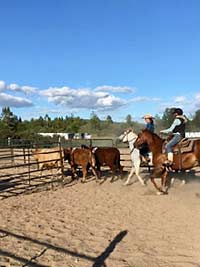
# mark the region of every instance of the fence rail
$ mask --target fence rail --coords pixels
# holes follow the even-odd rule
[[[110,138],[106,139],[99,138],[91,139],[86,139],[82,138],[84,139],[69,139],[67,140],[61,139],[61,141],[53,142],[46,141],[38,142],[36,144],[35,140],[17,139],[0,139],[0,148],[5,148],[9,147],[18,148],[32,148],[36,146],[41,147],[50,147],[57,143],[59,143],[62,145],[60,146],[73,147],[80,147],[82,144],[90,146],[101,146],[99,147],[106,146],[116,146],[116,141]]]
[[[29,142],[29,146],[27,146],[27,141],[25,148],[22,143],[14,143],[10,142],[10,145],[5,145],[1,146],[1,141],[0,144],[0,199],[11,196],[20,194],[26,192],[31,192],[40,190],[49,189],[54,185],[61,185],[60,181],[64,181],[69,182],[71,178],[69,170],[69,163],[62,160],[62,153],[61,151],[63,147],[74,147],[81,146],[83,142],[79,143],[75,142],[66,143],[43,143],[37,144]],[[47,153],[50,154],[58,151],[60,157],[60,175],[55,174],[57,170],[57,166],[52,166],[52,172],[45,170],[41,173],[39,166],[38,168],[39,163],[44,163],[51,161],[55,161],[55,159],[49,160],[42,160],[38,162],[33,158],[32,149],[36,147],[38,148],[55,147],[55,150]],[[129,168],[131,165],[129,149],[125,146],[119,149],[121,156],[121,162],[122,166]],[[114,146],[113,140],[109,139],[93,139],[89,145],[95,146],[98,144],[102,147],[110,146]]]

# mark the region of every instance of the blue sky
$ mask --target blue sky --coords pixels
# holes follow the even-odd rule
[[[124,121],[127,115],[131,113],[132,119],[140,121],[144,113],[162,114],[166,107],[182,107],[187,115],[192,115],[200,106],[200,0],[170,0],[166,1],[160,0],[30,0],[0,0],[0,7],[1,12],[0,21],[0,36],[1,40],[0,53],[0,107],[9,106],[14,113],[24,119],[36,118],[48,114],[51,118],[73,114],[82,118],[89,118],[93,111],[102,119],[110,115],[116,121]]]

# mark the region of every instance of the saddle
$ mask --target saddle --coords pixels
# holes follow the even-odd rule
[[[181,141],[176,144],[176,145],[172,147],[172,152],[175,154],[180,154],[188,152],[192,152],[194,147],[194,143],[195,139],[184,138],[180,140]],[[163,144],[163,153],[165,153],[165,146],[167,142],[167,139]]]
[[[172,147],[172,151],[174,155],[178,155],[179,161],[179,170],[182,170],[182,154],[185,153],[192,152],[194,149],[194,143],[195,139],[184,138],[180,140],[181,141],[176,144],[176,145]],[[168,140],[167,140],[165,141],[164,141],[162,149],[163,153],[165,153],[165,146]]]
[[[184,139],[180,140],[180,142],[179,142],[172,148],[172,152],[176,154],[178,153],[182,153],[180,154],[193,151],[194,145],[194,139],[182,138]]]

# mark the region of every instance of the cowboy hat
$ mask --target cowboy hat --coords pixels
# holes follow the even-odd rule
[[[154,119],[154,117],[150,114],[146,114],[141,118],[146,119]]]

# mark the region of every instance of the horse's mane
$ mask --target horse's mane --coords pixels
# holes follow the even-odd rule
[[[141,131],[149,136],[151,136],[153,142],[154,140],[154,143],[157,139],[159,142],[164,142],[165,140],[161,138],[158,134],[154,133],[147,129],[145,129]]]

